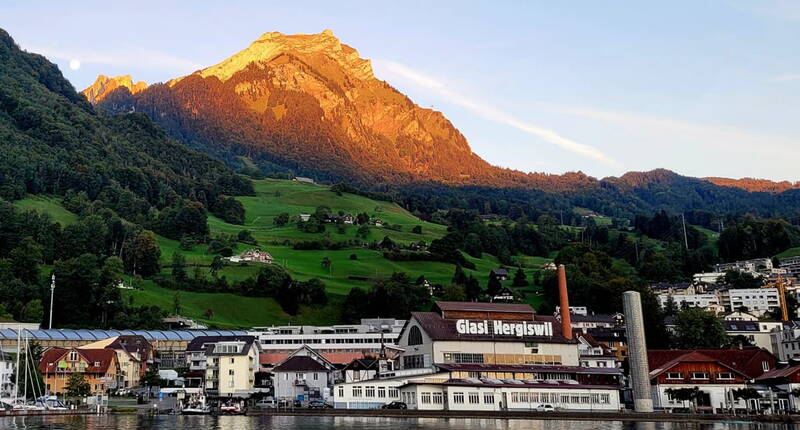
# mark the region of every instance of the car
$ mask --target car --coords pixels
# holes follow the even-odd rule
[[[307,408],[312,409],[329,409],[334,407],[330,404],[324,401],[320,400],[313,400],[308,403]]]
[[[555,409],[552,405],[548,404],[541,404],[536,407],[536,411],[539,412],[553,412],[556,410]]]
[[[274,399],[268,398],[264,398],[266,399],[262,399],[255,403],[255,408],[260,409],[276,409],[278,405],[276,401]]]
[[[407,409],[407,407],[406,403],[399,401],[392,401],[392,402],[382,405],[381,409]]]

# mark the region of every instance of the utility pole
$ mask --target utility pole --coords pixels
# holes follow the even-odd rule
[[[51,279],[51,285],[50,287],[51,291],[50,306],[49,319],[49,323],[48,328],[52,330],[53,316],[53,308],[54,298],[55,280],[55,276],[56,275],[52,274]]]
[[[684,213],[682,213],[682,219],[683,233],[685,245],[686,250],[688,251],[689,247],[688,246],[688,241],[686,229],[685,218]]]

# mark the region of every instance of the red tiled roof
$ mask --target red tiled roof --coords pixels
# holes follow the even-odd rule
[[[472,302],[461,302],[439,301],[434,304],[440,311],[458,311],[481,312],[494,312],[529,313],[531,314],[535,312],[529,304],[512,304],[494,303]]]
[[[782,378],[788,378],[800,370],[800,365],[795,365],[779,369],[777,369],[767,372],[760,376],[756,378],[757,381]]]
[[[83,356],[88,363],[84,373],[95,373],[102,374],[108,371],[116,356],[116,352],[112,349],[108,348],[102,349],[73,349],[53,348],[45,351],[39,365],[39,369],[41,373],[55,373],[58,369],[58,362],[71,351],[77,351],[79,355]],[[100,364],[96,367],[94,363]]]

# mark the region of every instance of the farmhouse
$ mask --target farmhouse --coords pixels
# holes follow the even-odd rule
[[[252,249],[243,252],[239,255],[228,257],[227,259],[232,262],[251,262],[264,263],[268,264],[273,262],[273,257],[267,252],[256,249]]]
[[[494,276],[497,279],[501,281],[507,280],[509,276],[507,269],[503,268],[496,268],[491,270],[490,275]]]

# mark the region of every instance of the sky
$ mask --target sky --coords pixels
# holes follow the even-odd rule
[[[56,64],[79,91],[92,83],[98,74],[129,74],[148,83],[166,81],[216,63],[242,49],[265,32],[317,33],[330,28],[341,41],[357,49],[362,57],[372,60],[376,77],[389,83],[420,105],[439,110],[466,136],[474,152],[493,164],[531,172],[562,173],[577,170],[598,178],[663,167],[690,176],[750,177],[798,181],[800,175],[800,0],[746,0],[643,2],[617,1],[414,1],[392,2],[358,1],[149,1],[125,2],[4,0],[0,5],[0,27],[9,32],[23,49],[43,54]]]

